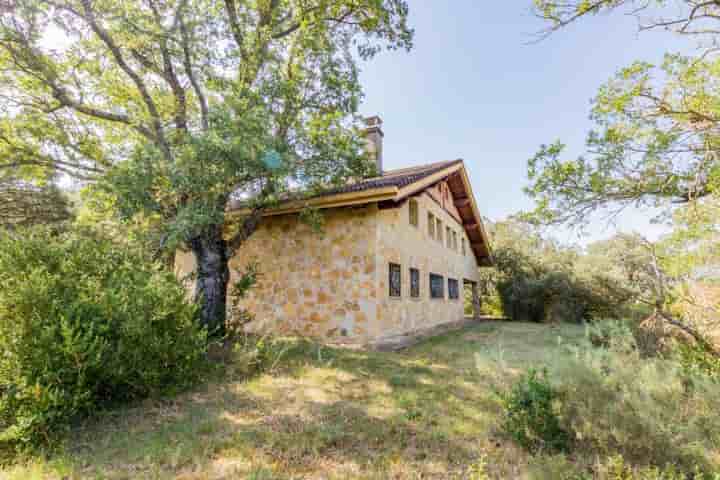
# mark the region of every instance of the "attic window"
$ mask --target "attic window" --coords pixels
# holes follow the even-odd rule
[[[428,234],[430,238],[435,238],[435,218],[433,214],[432,213],[428,213]]]
[[[452,248],[452,235],[453,233],[450,227],[446,227],[446,244],[447,248]]]
[[[441,220],[438,217],[436,225],[437,239],[442,245],[443,242],[443,228]]]
[[[413,226],[418,227],[419,223],[419,213],[418,202],[414,199],[409,200],[409,223]]]
[[[465,238],[462,238],[461,241],[461,247],[462,255],[465,256],[466,254],[466,243]]]
[[[457,251],[458,249],[458,241],[457,232],[453,231],[452,234],[452,246],[453,250]]]

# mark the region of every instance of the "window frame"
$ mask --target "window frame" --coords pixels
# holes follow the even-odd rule
[[[429,287],[430,298],[433,300],[445,300],[445,277],[434,273],[429,273],[429,281],[430,289]],[[435,290],[433,287],[433,279],[439,280],[439,284],[441,289],[440,296],[435,296]]]
[[[459,281],[456,279],[447,277],[449,278],[447,279],[448,285],[448,300],[460,300]],[[451,285],[454,285],[454,292],[451,286]]]
[[[388,275],[388,296],[391,298],[402,298],[402,266],[399,264],[393,262],[389,262]],[[394,290],[393,273],[398,273],[398,280],[397,291]],[[396,272],[393,271],[394,267],[396,267]]]
[[[419,269],[412,267],[409,268],[410,276],[410,297],[414,299],[419,299],[421,296],[420,273]]]

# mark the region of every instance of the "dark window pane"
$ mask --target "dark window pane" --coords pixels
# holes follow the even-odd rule
[[[411,297],[416,298],[420,296],[420,279],[419,270],[411,267],[410,272],[411,293]]]
[[[444,277],[434,274],[430,274],[430,290],[431,298],[444,298]]]
[[[448,279],[448,294],[450,299],[459,299],[459,285],[458,280],[454,279]]]
[[[389,265],[389,295],[392,297],[401,297],[401,266],[397,264],[391,263]]]

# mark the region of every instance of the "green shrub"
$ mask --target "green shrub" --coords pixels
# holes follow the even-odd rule
[[[697,343],[678,343],[675,349],[676,355],[684,370],[687,375],[692,377],[698,375],[705,376],[716,382],[720,382],[720,358],[714,353],[710,351],[708,346]]]
[[[503,428],[518,444],[532,452],[541,450],[550,451],[563,451],[569,448],[569,437],[561,425],[555,409],[557,403],[560,399],[560,393],[550,384],[545,370],[539,372],[532,368],[515,383],[509,393],[501,397],[505,412]]]
[[[586,328],[586,337],[593,346],[608,349],[616,353],[620,353],[631,354],[637,350],[637,342],[633,330],[628,322],[620,320],[603,320],[590,323]]]
[[[0,420],[0,446],[21,448],[47,445],[75,419],[117,402],[164,394],[184,388],[196,381],[205,359],[206,335],[195,323],[195,309],[186,299],[186,293],[171,273],[164,272],[137,253],[88,234],[69,233],[54,235],[45,230],[31,230],[21,234],[0,233]]]
[[[692,377],[693,388],[688,388],[688,373],[676,362],[670,359],[642,357],[637,349],[627,348],[634,343],[630,329],[617,327],[604,348],[595,348],[589,341],[554,359],[550,369],[560,394],[557,410],[562,426],[573,438],[573,454],[583,454],[592,457],[608,458],[619,455],[633,465],[663,468],[673,464],[679,472],[689,474],[697,469],[705,473],[713,472],[718,466],[714,456],[720,440],[720,417],[716,414],[720,406],[720,386],[703,376]]]
[[[646,467],[634,468],[626,463],[622,456],[613,456],[605,464],[598,467],[598,477],[609,480],[716,480],[720,480],[720,475],[716,474],[705,474],[696,468],[689,472],[684,472],[680,470],[675,466],[669,465],[663,468],[653,467]]]
[[[565,456],[561,454],[552,456],[537,456],[532,458],[529,467],[529,477],[533,480],[669,480],[720,480],[720,474],[705,474],[695,468],[689,472],[684,472],[671,465],[662,468],[651,466],[632,467],[622,456],[617,455],[604,459],[594,459],[591,469],[571,461]],[[593,470],[593,475],[588,471]]]
[[[537,472],[536,478],[583,478],[590,468],[595,474],[592,478],[653,480],[679,480],[685,478],[715,478],[707,475],[720,471],[720,415],[720,384],[707,374],[689,369],[672,357],[644,357],[637,347],[631,324],[624,322],[602,322],[588,328],[586,337],[578,342],[562,346],[547,356],[546,373],[531,370],[520,378],[502,398],[506,411],[503,428],[516,442],[533,453],[566,453],[569,457],[537,455],[532,471]]]

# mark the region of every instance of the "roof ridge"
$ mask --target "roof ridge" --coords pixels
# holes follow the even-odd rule
[[[446,160],[427,164],[404,167],[396,169],[386,171],[380,176],[371,177],[364,180],[367,181],[384,178],[385,177],[399,175],[415,171],[420,171],[440,167],[449,166],[453,164],[458,163],[464,161],[461,159],[456,159],[454,160]]]

